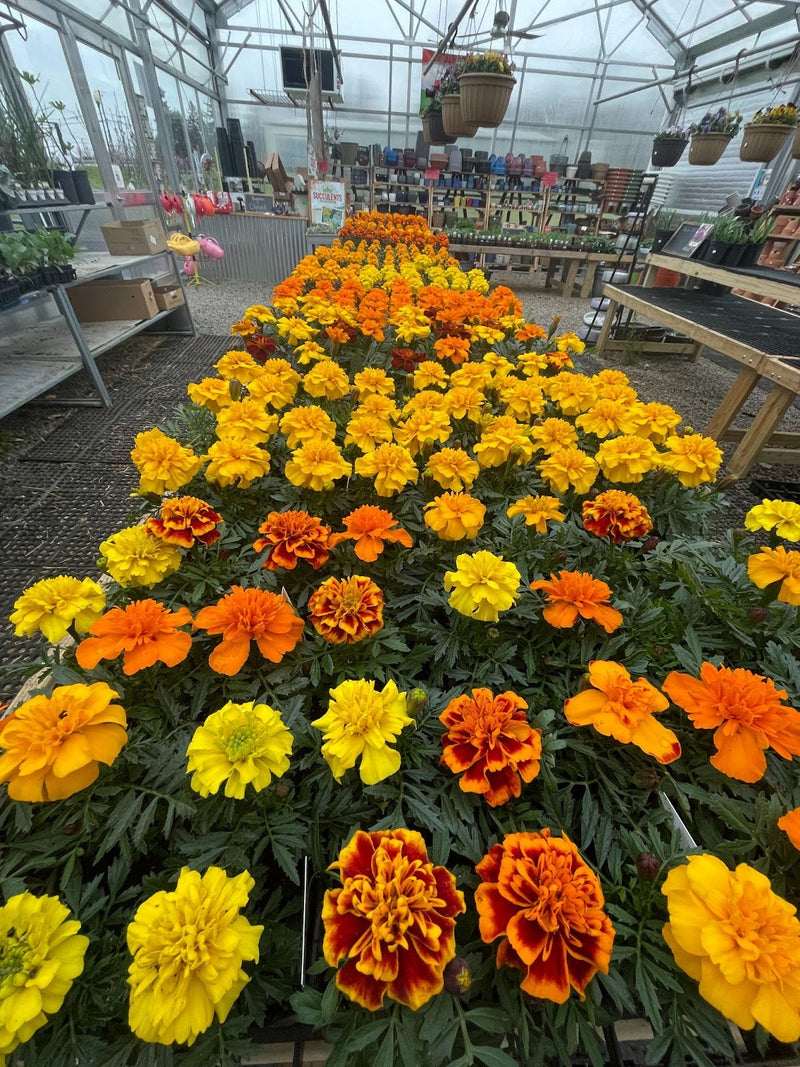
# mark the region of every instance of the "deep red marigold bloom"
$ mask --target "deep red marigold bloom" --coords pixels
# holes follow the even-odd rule
[[[418,832],[402,828],[369,833],[358,830],[331,867],[339,870],[343,887],[325,892],[322,914],[324,933],[323,952],[328,965],[337,967],[336,986],[352,1000],[372,1012],[381,1008],[385,995],[415,1011],[443,989],[443,970],[455,956],[455,916],[465,911],[464,895],[456,889],[454,876],[443,866],[434,866],[429,859],[424,840]]]
[[[223,521],[222,516],[201,499],[189,496],[169,498],[162,501],[160,518],[149,518],[145,524],[147,531],[166,543],[189,549],[197,542],[208,546],[213,544],[222,536],[216,526]]]
[[[410,534],[403,528],[396,529],[398,521],[391,512],[373,505],[364,505],[357,508],[342,520],[347,532],[331,534],[329,545],[333,547],[346,540],[351,539],[355,541],[354,550],[359,559],[366,562],[374,562],[383,550],[385,542],[394,542],[410,548],[413,543]]]
[[[415,353],[412,349],[404,348],[402,349],[396,348],[392,350],[391,361],[391,366],[396,369],[401,369],[409,373],[413,372],[417,364],[423,361],[426,357],[425,353]]]
[[[309,618],[317,632],[329,642],[335,644],[356,643],[375,634],[383,625],[383,611],[384,599],[381,589],[366,576],[354,575],[347,579],[328,578],[311,596],[308,603],[310,613]]]
[[[601,493],[593,500],[584,501],[582,507],[583,524],[587,531],[601,537],[609,537],[614,544],[644,536],[652,530],[653,522],[646,508],[636,495],[619,490],[611,489]]]
[[[253,546],[256,552],[268,551],[263,567],[270,570],[281,568],[294,569],[299,559],[306,560],[316,571],[328,560],[329,554],[330,527],[323,525],[320,519],[301,511],[290,510],[282,513],[272,512],[258,530],[265,536],[256,540]]]
[[[528,706],[521,697],[510,691],[494,696],[488,688],[473,689],[471,696],[463,695],[452,699],[439,717],[448,730],[442,737],[444,751],[441,760],[454,774],[460,774],[459,784],[462,791],[482,794],[491,807],[495,807],[521,794],[521,781],[530,782],[540,773],[541,732],[529,725],[525,712]]]
[[[607,604],[612,594],[610,587],[604,582],[585,572],[573,572],[561,569],[558,577],[552,573],[550,580],[539,580],[531,583],[530,589],[545,591],[550,602],[543,610],[543,617],[551,625],[557,628],[568,628],[574,625],[579,616],[588,620],[594,620],[608,633],[614,632],[622,624],[623,618],[620,612]]]
[[[222,634],[222,641],[209,655],[209,664],[214,671],[231,676],[236,674],[245,663],[249,654],[251,641],[255,641],[261,654],[275,664],[301,640],[304,625],[291,606],[282,596],[256,588],[245,589],[236,585],[217,604],[202,608],[195,618],[194,628],[204,629],[210,634]]]
[[[541,831],[507,834],[502,843],[495,844],[475,868],[483,882],[475,893],[481,939],[488,944],[501,937],[497,955],[497,966],[509,965],[526,972],[520,988],[532,996],[564,1004],[573,988],[584,998],[584,990],[597,971],[608,973],[615,931],[604,909],[604,897],[598,877],[587,865],[567,836],[552,837],[549,828]]]
[[[188,654],[192,643],[192,636],[178,628],[193,622],[188,608],[182,607],[173,613],[152,598],[133,602],[124,608],[114,607],[93,624],[89,632],[92,636],[83,640],[76,649],[76,659],[80,666],[88,670],[94,669],[101,659],[114,659],[123,653],[123,673],[130,676],[158,661],[171,668],[182,662]]]
[[[276,350],[276,341],[273,337],[269,337],[262,335],[255,335],[251,337],[245,337],[245,346],[247,351],[257,362],[262,363],[266,361]]]

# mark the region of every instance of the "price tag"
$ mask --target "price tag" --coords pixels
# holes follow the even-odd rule
[[[437,181],[439,177],[440,171],[435,168],[427,168],[425,171],[425,179]]]
[[[545,187],[554,187],[556,184],[558,176],[556,172],[548,171],[541,176],[541,184]]]
[[[319,174],[323,174],[327,173],[328,169],[328,160],[318,160],[317,165],[317,170]]]

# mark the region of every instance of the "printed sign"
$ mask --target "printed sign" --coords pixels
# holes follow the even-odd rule
[[[556,184],[558,176],[557,172],[553,171],[546,171],[541,178],[541,185],[544,187],[554,187]]]
[[[347,193],[346,183],[339,181],[310,181],[309,186],[309,218],[312,225],[318,223],[330,223],[340,228],[344,223],[346,213]]]

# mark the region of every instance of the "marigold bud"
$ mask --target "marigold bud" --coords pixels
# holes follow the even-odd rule
[[[727,475],[718,483],[717,488],[719,490],[724,490],[732,487],[737,484],[738,484],[739,480],[735,475]]]
[[[282,800],[287,798],[291,791],[290,784],[282,780],[278,780],[274,786],[274,793],[275,797]]]
[[[654,881],[659,872],[661,864],[656,856],[649,852],[643,852],[636,858],[636,865],[640,878],[644,881]]]
[[[65,824],[62,828],[62,834],[66,836],[76,836],[82,829],[83,824],[81,820],[77,820]]]
[[[660,542],[660,537],[653,535],[644,540],[640,550],[644,553],[650,552],[654,550]]]
[[[762,606],[756,606],[749,609],[748,614],[749,619],[754,622],[760,622],[765,620],[768,616],[768,612],[766,608]]]
[[[567,553],[564,549],[559,549],[555,554],[555,558],[557,562],[562,563],[567,560]]]
[[[665,654],[666,648],[662,644],[657,644],[652,647],[652,652],[655,657],[660,657]]]
[[[652,790],[658,787],[660,779],[658,774],[653,768],[641,768],[634,773],[633,778],[634,784],[639,788],[645,790]]]
[[[452,996],[460,998],[468,991],[471,985],[471,975],[467,961],[461,957],[457,956],[448,963],[443,971],[444,987]]]
[[[407,695],[406,708],[408,715],[414,718],[423,710],[427,703],[427,694],[423,688],[416,687]]]
[[[494,627],[490,627],[487,631],[487,636],[492,640],[497,640],[500,636],[500,631]]]
[[[229,381],[229,395],[233,401],[237,401],[241,398],[243,390],[243,384],[237,379],[234,378]]]

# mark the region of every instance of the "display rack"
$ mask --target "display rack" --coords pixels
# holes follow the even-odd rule
[[[103,202],[92,204],[75,204],[67,202],[42,201],[38,203],[21,205],[17,207],[0,210],[0,215],[7,217],[23,216],[22,222],[25,229],[30,229],[25,224],[25,217],[31,215],[41,216],[43,220],[42,224],[47,228],[60,230],[71,235],[73,246],[77,241],[91,212],[98,210],[110,210],[111,206],[110,202]],[[68,226],[63,216],[77,211],[81,211],[81,216],[76,226]]]

